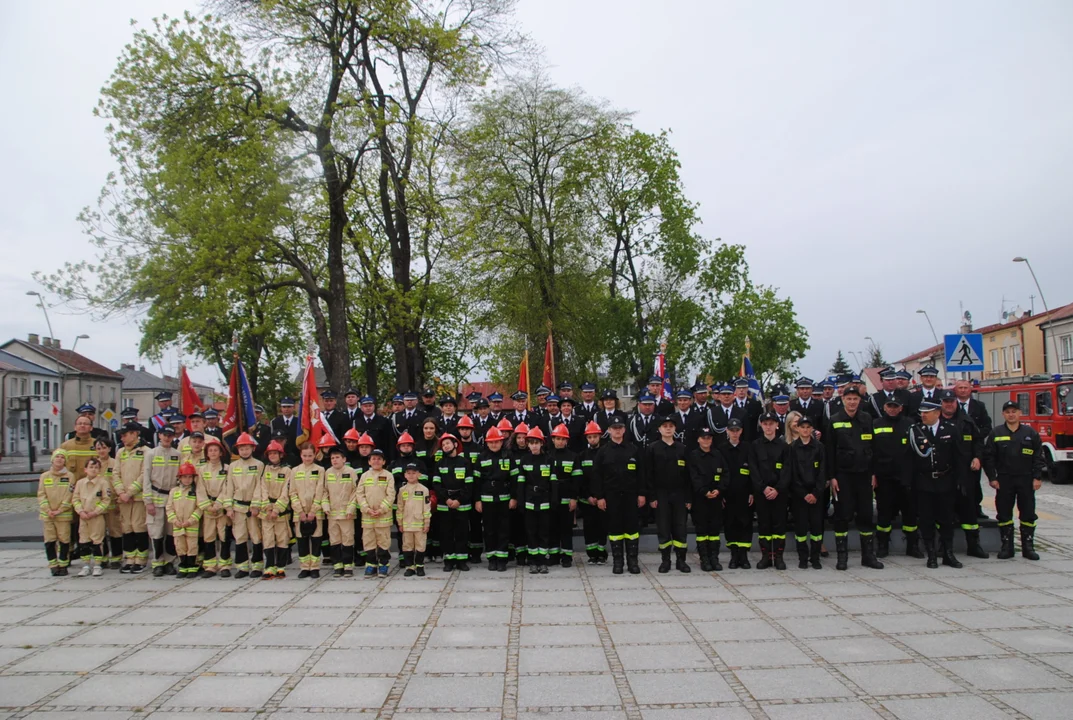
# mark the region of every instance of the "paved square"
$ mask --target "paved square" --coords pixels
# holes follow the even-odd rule
[[[963,570],[927,570],[923,563],[894,553],[883,572],[865,571],[852,553],[850,571],[731,571],[658,574],[658,555],[642,552],[643,575],[614,576],[609,566],[581,566],[532,577],[523,568],[492,574],[481,564],[468,573],[445,573],[434,563],[429,577],[308,581],[190,580],[109,574],[95,579],[49,577],[39,550],[0,546],[0,720],[359,720],[371,718],[522,718],[799,720],[1068,718],[1073,704],[1073,541],[1049,541],[1044,530],[1041,562],[966,559]]]

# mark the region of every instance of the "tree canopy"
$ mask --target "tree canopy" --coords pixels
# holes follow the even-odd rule
[[[234,337],[255,385],[263,374],[275,388],[312,341],[333,388],[408,389],[436,380],[452,386],[482,367],[496,379],[513,381],[523,350],[540,359],[549,328],[555,338],[559,376],[620,382],[643,380],[663,342],[680,381],[736,375],[748,336],[757,375],[786,375],[809,347],[790,300],[751,279],[743,245],[700,236],[699,206],[688,198],[669,131],[650,133],[634,127],[629,114],[574,89],[555,87],[534,65],[527,40],[511,28],[513,0],[359,0],[217,0],[210,15],[161,18],[133,35],[95,109],[104,119],[117,169],[81,220],[97,251],[97,261],[72,264],[39,279],[69,302],[104,317],[131,312],[141,316],[142,352],[152,357],[173,344],[226,372]]]

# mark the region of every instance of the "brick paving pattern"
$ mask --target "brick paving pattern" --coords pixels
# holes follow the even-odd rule
[[[525,568],[490,574],[482,564],[467,573],[445,573],[433,563],[427,578],[337,579],[271,581],[222,579],[180,581],[107,572],[103,578],[50,578],[40,550],[0,549],[0,720],[170,720],[221,717],[230,720],[350,720],[354,718],[429,718],[442,713],[469,718],[824,718],[944,718],[1073,718],[1073,524],[1060,520],[1040,540],[1041,562],[963,559],[964,569],[927,570],[922,562],[892,555],[884,571],[866,571],[852,552],[850,572],[806,570],[657,573],[658,555],[642,553],[643,575],[612,575],[610,565],[552,569],[550,575],[530,576]]]

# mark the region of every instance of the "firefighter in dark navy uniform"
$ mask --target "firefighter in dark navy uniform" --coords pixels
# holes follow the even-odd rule
[[[1002,543],[998,559],[1010,559],[1014,556],[1013,507],[1016,502],[1019,517],[1022,555],[1025,559],[1038,560],[1039,556],[1034,549],[1034,535],[1037,519],[1034,494],[1041,486],[1041,477],[1044,466],[1042,442],[1036,430],[1020,422],[1021,410],[1017,403],[1008,400],[1002,407],[1004,423],[993,428],[984,443],[984,468],[992,487],[996,489],[996,506]]]
[[[922,420],[911,428],[908,441],[914,453],[914,489],[918,504],[918,518],[927,555],[927,568],[938,568],[937,526],[942,543],[943,564],[957,569],[963,566],[953,554],[954,512],[954,495],[958,490],[961,447],[957,441],[955,424],[942,418],[940,405],[924,400],[919,407]]]

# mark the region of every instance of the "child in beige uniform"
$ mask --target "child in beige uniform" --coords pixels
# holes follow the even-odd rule
[[[274,439],[268,445],[265,453],[268,463],[265,467],[259,487],[259,504],[261,508],[261,528],[265,559],[264,579],[285,578],[286,553],[291,536],[289,523],[290,517],[290,489],[291,469],[283,465],[284,449],[283,445]]]
[[[73,506],[81,521],[79,525],[79,543],[82,550],[83,567],[77,576],[85,577],[91,574],[95,577],[101,576],[104,559],[103,544],[106,532],[106,516],[112,506],[112,488],[110,479],[101,474],[101,461],[96,457],[88,459],[84,467],[85,476],[77,482],[73,495]]]
[[[68,555],[73,517],[72,512],[72,477],[67,468],[67,452],[58,448],[52,454],[50,468],[40,475],[37,495],[40,509],[39,516],[42,521],[46,555],[52,576],[66,576],[69,563]]]
[[[312,443],[306,441],[300,449],[301,464],[291,469],[290,498],[294,528],[300,561],[301,570],[298,578],[320,578],[320,564],[319,545],[313,542],[321,537],[321,520],[324,516],[322,504],[324,496],[324,470],[314,462],[316,451]]]
[[[392,509],[396,496],[393,474],[384,468],[385,458],[382,450],[374,449],[369,457],[370,469],[361,475],[356,488],[355,503],[361,511],[362,540],[367,559],[365,574],[367,578],[377,576],[377,569],[373,564],[375,559],[380,577],[388,577],[390,557],[390,534],[392,522]]]
[[[405,466],[404,474],[406,483],[397,493],[397,515],[401,541],[402,565],[406,568],[404,576],[425,576],[423,564],[426,541],[432,515],[431,510],[431,494],[427,487],[420,483],[421,470],[419,464],[411,462]]]
[[[171,528],[179,564],[177,579],[192,579],[198,576],[197,557],[199,545],[199,526],[202,515],[201,501],[193,483],[199,471],[192,463],[184,463],[180,466],[177,480],[179,484],[170,491],[165,509],[166,516]]]

